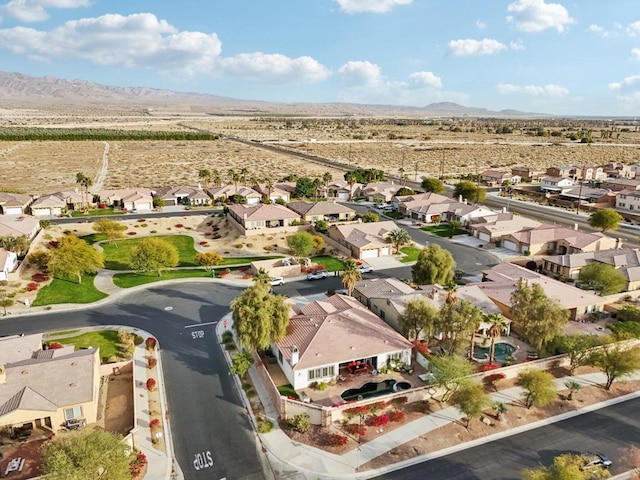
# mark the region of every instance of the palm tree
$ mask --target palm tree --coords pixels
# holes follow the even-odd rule
[[[318,195],[318,191],[319,189],[322,185],[322,180],[318,178],[314,178],[312,182],[313,187],[314,191],[314,201],[317,201]]]
[[[508,326],[508,322],[506,318],[502,315],[498,313],[493,314],[485,315],[484,321],[490,324],[490,325],[487,331],[487,334],[491,340],[490,351],[490,356],[489,363],[493,363],[495,358],[495,343],[496,339],[500,337],[502,333]]]
[[[83,189],[83,210],[86,211],[88,210],[88,203],[87,199],[88,193],[88,188],[92,186],[92,180],[81,172],[76,174],[76,183],[80,184]]]
[[[199,179],[203,181],[204,183],[205,188],[207,188],[211,180],[212,174],[210,170],[206,169],[200,169],[198,175]]]
[[[266,178],[265,181],[265,186],[267,187],[268,193],[267,199],[271,204],[271,193],[274,186],[274,181],[270,178]]]
[[[356,182],[357,178],[355,172],[351,171],[352,172],[348,172],[345,176],[345,179],[347,182],[350,188],[349,189],[349,200],[353,199],[352,198],[352,192],[353,186]]]
[[[242,176],[238,173],[233,173],[232,178],[233,183],[234,181],[234,195],[237,195],[238,191],[238,183],[241,177]]]
[[[345,266],[345,269],[341,277],[342,283],[346,290],[347,289],[348,294],[350,297],[355,287],[356,282],[362,279],[362,274],[357,268],[356,262],[352,259],[348,259],[344,262]]]
[[[448,281],[444,286],[444,288],[447,292],[445,299],[446,304],[454,305],[457,301],[457,293],[458,284],[453,281]]]
[[[261,284],[267,285],[271,282],[272,278],[269,274],[264,268],[260,268],[257,273],[253,276],[253,280],[256,284],[260,283]]]
[[[451,229],[450,233],[450,237],[451,239],[454,235],[455,231],[461,227],[461,222],[457,220],[452,220],[449,223],[450,229]]]
[[[387,241],[391,243],[395,246],[395,253],[398,254],[401,247],[411,242],[411,237],[409,233],[406,229],[402,228],[397,228],[391,231],[387,237]]]
[[[240,174],[242,177],[243,184],[246,184],[246,176],[248,173],[248,169],[245,167],[243,167],[240,172]]]
[[[328,196],[328,184],[332,179],[333,178],[331,173],[329,172],[325,172],[322,177],[322,179],[324,182],[326,192],[326,196]]]
[[[221,182],[221,176],[219,170],[215,169],[212,172],[211,177],[212,181],[216,187],[219,187]]]

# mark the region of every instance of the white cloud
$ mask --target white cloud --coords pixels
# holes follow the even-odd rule
[[[337,70],[347,84],[360,85],[375,84],[381,80],[381,71],[379,66],[367,61],[349,61]]]
[[[601,26],[596,24],[592,24],[587,27],[586,31],[597,35],[604,39],[605,38],[615,37],[619,35],[623,25],[617,24],[619,23],[614,23],[614,30],[608,30]],[[638,23],[640,27],[640,22],[638,22]]]
[[[279,54],[264,54],[260,52],[240,54],[233,57],[220,58],[216,63],[220,73],[226,76],[233,76],[242,78],[246,80],[264,82],[285,81],[293,83],[309,83],[318,82],[326,79],[331,75],[331,71],[312,58],[307,56],[292,58]]]
[[[640,35],[640,21],[636,21],[630,24],[629,24],[626,30],[627,34],[632,37],[634,37]]]
[[[13,18],[23,22],[33,22],[44,21],[48,19],[49,15],[46,8],[67,9],[91,6],[89,0],[11,0],[7,3],[0,6],[0,15]]]
[[[346,13],[360,13],[364,12],[375,13],[387,13],[397,6],[407,5],[411,4],[414,0],[333,0],[340,5],[340,10]]]
[[[555,97],[557,98],[569,95],[569,90],[563,87],[557,86],[559,85],[550,84],[543,86],[528,85],[524,86],[519,86],[511,84],[505,84],[501,83],[496,86],[496,90],[499,94],[508,95],[506,94],[523,93],[529,95],[540,96]]]
[[[608,87],[609,89],[618,91],[627,89],[635,85],[640,83],[640,75],[636,75],[632,76],[626,77],[620,82],[613,82],[609,83]]]
[[[563,32],[566,26],[575,23],[575,20],[569,16],[568,10],[562,5],[558,3],[551,3],[547,4],[544,0],[517,0],[509,5],[506,10],[511,14],[507,17],[507,21],[514,24],[516,29],[527,32],[537,32],[552,28],[556,29],[559,32]]]
[[[515,40],[517,41],[511,41],[509,46],[511,50],[519,51],[520,50],[524,50],[525,48],[523,41],[520,39]]]
[[[507,49],[507,46],[497,40],[484,38],[484,39],[479,41],[474,39],[463,39],[450,41],[448,47],[448,53],[453,56],[457,57],[481,55],[491,55],[499,53]]]
[[[640,61],[640,48],[633,48],[631,51],[633,56],[636,57],[633,59]]]
[[[487,25],[479,19],[476,22],[476,27],[480,30],[481,30],[485,29]]]
[[[442,88],[442,79],[431,72],[421,71],[423,72],[418,72],[412,73],[409,77],[410,84],[418,86],[424,86],[436,88]]]

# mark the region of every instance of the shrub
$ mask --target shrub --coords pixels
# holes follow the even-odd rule
[[[135,346],[141,345],[144,341],[143,337],[142,337],[139,335],[136,334],[135,333],[133,342]]]
[[[503,373],[494,373],[484,377],[483,381],[487,387],[491,387],[496,390],[497,390],[497,383],[501,380],[505,379],[506,375]]]
[[[227,330],[222,334],[222,342],[225,343],[233,342],[233,334],[231,331]]]
[[[397,410],[393,410],[387,414],[391,422],[395,422],[396,423],[404,421],[406,417],[406,415],[403,411]]]
[[[295,416],[288,420],[289,429],[290,428],[301,433],[304,433],[310,428],[309,415],[306,413],[295,415]]]
[[[332,447],[340,447],[345,446],[348,442],[348,437],[343,435],[332,433],[334,434],[326,434],[323,439],[325,444]]]
[[[34,282],[41,283],[46,281],[49,279],[48,275],[44,273],[39,272],[32,275],[32,279]]]
[[[384,414],[380,415],[375,415],[371,417],[368,418],[365,423],[369,426],[374,427],[383,427],[389,424],[390,423],[390,419],[388,415]]]
[[[249,248],[251,248],[255,245],[252,243],[248,243],[245,245]]]
[[[26,287],[26,290],[29,292],[36,291],[38,288],[38,284],[35,282],[29,282]]]
[[[267,246],[263,246],[263,250],[267,251],[268,252],[272,251],[273,247],[269,245],[265,245]]]
[[[347,409],[343,411],[343,415],[348,419],[350,419],[360,415],[366,415],[370,413],[370,406],[368,405],[363,405],[365,406],[360,406]]]
[[[234,245],[235,248],[240,249],[244,247],[244,244],[242,243],[238,243]]]
[[[157,340],[153,337],[148,337],[145,341],[145,345],[148,350],[152,350],[156,347],[157,343]]]
[[[157,232],[157,230],[152,230],[151,229],[150,234],[156,234]]]
[[[398,406],[406,404],[408,401],[408,397],[404,396],[402,397],[397,397],[391,400],[391,404],[395,405],[393,406]]]
[[[268,433],[273,429],[273,424],[270,420],[263,418],[258,418],[258,432],[263,434]]]
[[[155,428],[160,427],[160,421],[158,418],[154,418],[150,421],[149,426],[151,428]]]
[[[370,413],[374,414],[383,409],[389,406],[389,402],[380,401],[382,402],[377,402],[369,405]]]
[[[141,477],[144,469],[148,462],[147,458],[145,454],[141,452],[137,452],[135,457],[130,465],[130,471],[134,479]]]
[[[153,378],[149,378],[146,382],[146,387],[148,391],[150,391],[154,390],[157,384],[156,380]]]
[[[148,368],[152,368],[156,366],[158,361],[157,362],[157,358],[153,357],[150,357],[148,360]]]
[[[174,225],[176,226],[174,227],[178,228],[182,228],[185,226],[181,223],[179,223]]]
[[[365,436],[366,434],[366,426],[362,426],[358,424],[353,424],[349,423],[345,425],[345,431],[350,434],[352,435]]]
[[[48,348],[51,349],[59,349],[64,347],[62,343],[58,342],[53,342],[49,344]]]
[[[127,234],[127,235],[132,236],[136,235],[138,233],[134,231],[129,231]]]

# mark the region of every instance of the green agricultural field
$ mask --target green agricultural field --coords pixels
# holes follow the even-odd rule
[[[84,304],[95,302],[107,297],[107,294],[100,291],[94,286],[94,276],[88,275],[83,275],[81,285],[74,281],[55,278],[50,285],[42,287],[38,292],[38,294],[32,306],[42,306],[56,304],[63,304],[67,303]]]

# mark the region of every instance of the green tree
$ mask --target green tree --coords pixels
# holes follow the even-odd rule
[[[515,328],[526,342],[540,352],[545,352],[552,343],[561,333],[569,317],[569,313],[558,302],[547,297],[541,285],[534,283],[530,285],[525,279],[521,279],[516,283],[516,288],[511,296],[511,315]]]
[[[396,192],[396,196],[400,196],[413,195],[414,193],[413,189],[409,188],[410,187],[403,186]]]
[[[421,188],[426,192],[431,192],[435,193],[440,194],[445,192],[445,188],[443,183],[440,179],[433,177],[422,177]]]
[[[594,228],[599,229],[603,232],[610,230],[614,230],[618,228],[620,223],[623,221],[623,217],[613,209],[608,208],[599,210],[591,215],[588,220],[589,225]]]
[[[127,227],[121,223],[115,220],[107,218],[102,218],[93,223],[92,227],[95,232],[99,233],[104,234],[109,242],[122,238]]]
[[[593,263],[583,267],[580,271],[579,276],[579,281],[582,286],[596,291],[601,295],[609,295],[621,292],[623,291],[627,283],[625,275],[611,265],[602,263]]]
[[[486,197],[486,191],[472,182],[467,180],[465,180],[458,183],[454,188],[453,197],[457,199],[461,196],[466,200],[473,203],[479,203],[484,201]]]
[[[305,231],[301,231],[291,236],[287,237],[287,244],[293,255],[298,258],[304,257],[308,255],[312,251],[313,247],[313,235]]]
[[[294,194],[297,197],[312,198],[315,194],[316,185],[312,179],[308,177],[301,177],[297,179]]]
[[[569,389],[569,393],[566,399],[570,401],[574,398],[573,397],[574,394],[582,389],[582,385],[578,382],[574,380],[569,380],[565,381],[565,386]]]
[[[251,351],[268,348],[272,342],[282,339],[286,334],[286,330],[289,323],[289,306],[286,302],[286,296],[270,294],[268,286],[260,282],[245,289],[231,303],[233,327],[241,344]]]
[[[165,206],[165,201],[163,198],[157,197],[153,197],[153,207],[156,208],[161,208]]]
[[[353,185],[358,182],[357,181],[357,177],[354,172],[347,172],[344,177],[347,182],[349,186],[349,200],[351,200],[353,196]]]
[[[269,274],[264,268],[260,268],[257,272],[253,277],[253,281],[256,283],[261,283],[265,285],[269,285],[273,279]]]
[[[41,449],[43,463],[42,472],[49,480],[84,480],[89,479],[112,480],[131,480],[129,448],[122,440],[121,435],[97,429],[73,432],[57,436],[52,440],[44,443]]]
[[[197,253],[194,258],[196,263],[204,268],[208,271],[213,267],[218,265],[222,262],[223,258],[221,255],[216,252],[206,252],[202,253]]]
[[[314,228],[316,232],[326,232],[328,229],[328,225],[327,221],[323,219],[320,219],[315,222]]]
[[[516,384],[522,387],[524,391],[523,395],[525,399],[525,405],[528,410],[531,406],[536,405],[543,407],[550,403],[556,395],[556,390],[553,375],[548,372],[540,370],[530,369],[518,373]]]
[[[136,246],[131,251],[130,268],[140,272],[156,272],[159,277],[164,269],[177,266],[179,262],[179,254],[177,248],[170,243],[159,238],[150,237],[144,239]]]
[[[594,348],[607,342],[608,339],[598,336],[579,334],[564,335],[557,338],[555,342],[557,352],[561,354],[566,354],[569,360],[570,375],[574,375],[576,369],[581,366],[590,365],[592,357],[594,353]]]
[[[368,212],[361,216],[363,223],[374,223],[379,221],[379,215],[373,212]]]
[[[454,271],[456,264],[450,252],[435,244],[431,244],[423,248],[419,255],[417,261],[412,267],[412,275],[414,282],[421,285],[430,284],[438,284],[443,285],[452,280],[454,275]]]
[[[0,247],[4,248],[15,253],[20,259],[25,255],[29,248],[31,243],[29,239],[25,234],[21,236],[8,236],[0,237]]]
[[[206,169],[202,169],[198,171],[198,176],[201,181],[203,181],[205,190],[208,187],[212,177],[212,174],[210,170]]]
[[[449,238],[452,238],[457,230],[461,228],[462,223],[460,221],[456,220],[451,220],[449,223],[450,231]]]
[[[88,208],[87,201],[88,203],[88,190],[92,185],[92,180],[81,172],[76,174],[76,183],[80,185],[83,192],[83,209],[86,211]]]
[[[624,347],[618,344],[600,347],[592,356],[592,365],[601,369],[606,376],[606,380],[604,388],[609,391],[611,387],[616,380],[630,375],[640,368],[640,349],[634,348]]]
[[[439,312],[429,301],[422,297],[407,300],[404,304],[404,309],[399,318],[399,321],[402,333],[411,340],[420,338],[423,331],[425,332],[425,338],[434,333],[435,327],[439,314]]]
[[[232,357],[232,364],[230,368],[231,372],[239,376],[241,379],[245,377],[254,360],[252,354],[245,350],[240,351]]]
[[[442,402],[447,402],[455,391],[466,384],[471,381],[467,377],[475,372],[474,366],[466,359],[457,355],[436,355],[431,358],[431,365],[434,381],[433,385],[440,388],[444,391],[442,398]]]
[[[466,417],[466,423],[465,427],[468,429],[472,419],[480,417],[485,409],[491,405],[490,397],[485,391],[483,386],[476,382],[470,382],[463,385],[451,395],[450,403],[458,409]]]
[[[434,327],[442,334],[443,338],[440,343],[440,347],[442,352],[447,355],[459,354],[465,349],[465,345],[471,344],[469,349],[471,357],[473,350],[473,342],[475,333],[479,327],[481,321],[483,317],[481,310],[477,306],[467,300],[462,300],[452,304],[446,302],[440,307],[439,316]]]
[[[490,356],[489,363],[493,363],[495,359],[495,345],[496,339],[500,337],[505,329],[507,329],[509,322],[504,316],[498,313],[483,315],[483,320],[490,325],[487,331],[487,334],[491,340],[490,349]]]
[[[99,268],[104,268],[103,254],[84,241],[72,234],[68,234],[58,240],[58,245],[49,252],[48,259],[48,270],[54,277],[63,278],[69,278],[76,277],[80,285],[83,274],[96,274]]]
[[[323,182],[324,182],[325,189],[327,192],[327,196],[328,194],[328,184],[333,178],[331,173],[329,172],[325,172],[322,177]]]
[[[362,279],[362,274],[357,268],[356,262],[352,259],[347,259],[344,263],[345,269],[342,274],[341,279],[343,285],[347,291],[350,297],[357,282]]]
[[[564,454],[554,458],[552,466],[541,466],[531,469],[526,469],[521,472],[521,478],[524,480],[598,480],[605,479],[610,477],[610,472],[606,469],[602,468],[594,469],[584,469],[586,459],[582,455]]]
[[[319,235],[315,235],[312,237],[312,241],[313,249],[317,252],[315,253],[319,253],[324,247],[325,242],[323,237]]]
[[[390,232],[386,239],[388,242],[393,244],[395,248],[395,253],[398,254],[401,247],[411,242],[411,237],[409,233],[406,229],[402,228],[396,228]]]

